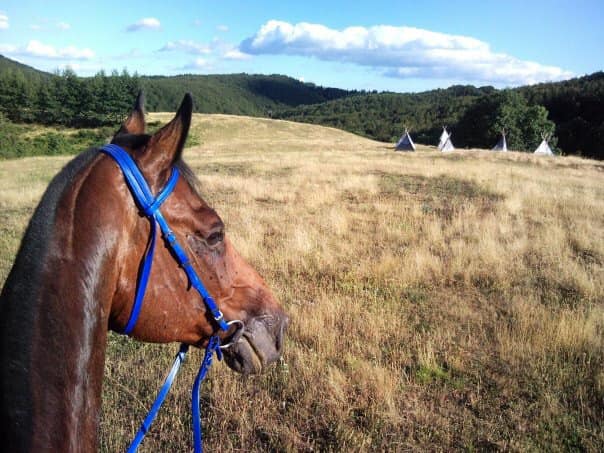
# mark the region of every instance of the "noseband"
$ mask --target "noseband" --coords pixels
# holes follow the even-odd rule
[[[219,330],[226,332],[234,325],[237,329],[228,344],[221,345],[220,337],[215,334],[209,339],[204,358],[193,387],[192,404],[194,448],[195,452],[202,452],[202,440],[199,409],[199,395],[200,385],[210,367],[214,352],[220,361],[222,357],[221,349],[225,349],[236,343],[243,333],[244,325],[240,320],[226,321],[215,301],[209,294],[191,263],[186,253],[160,211],[160,207],[173,191],[179,177],[179,170],[174,166],[167,183],[157,196],[153,195],[149,186],[140,170],[130,155],[122,148],[114,144],[104,145],[100,150],[114,159],[120,168],[136,203],[144,215],[149,219],[151,227],[149,245],[145,254],[139,274],[134,301],[130,316],[123,333],[130,334],[135,326],[141,310],[151,270],[155,246],[157,225],[159,225],[162,235],[180,267],[185,271],[191,286],[197,290]],[[170,372],[158,394],[149,412],[129,448],[128,452],[136,451],[164,401],[188,349],[188,345],[182,344]]]

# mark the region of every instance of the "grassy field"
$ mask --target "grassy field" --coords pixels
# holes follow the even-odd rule
[[[201,180],[204,197],[221,213],[235,246],[266,278],[292,319],[283,361],[262,376],[244,378],[217,363],[206,382],[203,394],[204,433],[207,451],[495,451],[602,451],[604,447],[604,163],[574,158],[548,158],[519,153],[462,151],[444,155],[421,145],[417,153],[394,153],[388,144],[370,141],[333,129],[277,121],[216,115],[196,115],[192,129],[194,147],[186,149],[186,158]],[[170,365],[178,346],[142,344],[111,334],[106,368],[101,433],[103,451],[123,451],[135,432]],[[0,278],[4,281],[28,219],[49,180],[69,158],[49,157],[0,162]],[[190,444],[189,390],[203,353],[192,352],[170,396],[143,445],[142,451],[187,451]],[[154,114],[151,119],[164,122],[170,115]]]

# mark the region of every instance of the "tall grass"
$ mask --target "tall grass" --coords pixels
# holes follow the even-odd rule
[[[292,318],[283,361],[262,376],[244,378],[217,363],[204,387],[203,405],[206,446],[209,451],[455,450],[603,450],[604,442],[604,164],[576,158],[538,158],[527,154],[463,151],[445,155],[423,146],[418,153],[394,153],[388,146],[331,129],[292,123],[235,117],[196,115],[192,128],[198,146],[185,150],[186,158],[201,180],[203,194],[222,216],[235,247],[262,273]],[[101,430],[102,451],[122,451],[135,432],[178,346],[142,344],[111,334],[105,376]],[[63,157],[0,162],[0,212],[3,230],[0,275],[5,278],[29,215],[52,174],[67,160]],[[190,445],[189,389],[202,354],[194,351],[143,446],[143,451],[181,451]],[[160,113],[152,119],[166,121]]]

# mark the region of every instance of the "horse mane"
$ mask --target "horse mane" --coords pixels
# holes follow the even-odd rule
[[[0,366],[0,444],[15,427],[9,425],[8,411],[12,408],[18,408],[19,424],[23,427],[31,427],[32,408],[28,377],[31,364],[31,345],[27,341],[31,336],[35,313],[40,302],[38,294],[41,283],[41,276],[53,230],[58,203],[76,175],[89,165],[98,153],[96,149],[89,149],[71,160],[51,181],[28,224],[11,270],[4,284],[0,297]],[[25,442],[32,436],[27,436],[20,441]],[[28,450],[27,445],[20,445],[24,450]]]
[[[13,265],[0,293],[0,361],[20,339],[28,337],[17,333],[27,331],[31,325],[37,302],[35,295],[39,287],[41,270],[46,258],[47,246],[50,241],[58,203],[66,189],[71,185],[75,176],[88,166],[98,154],[98,148],[90,148],[73,159],[52,179],[43,195],[30,220],[23,237]],[[149,135],[120,134],[114,138],[113,143],[137,149],[145,145],[151,139]],[[185,179],[197,193],[201,184],[192,169],[179,158],[175,164],[184,180]],[[9,327],[14,330],[15,335],[9,334]],[[9,392],[7,388],[6,394],[18,394],[19,392]]]
[[[70,185],[77,174],[91,163],[94,157],[98,155],[98,148],[90,148],[73,159],[51,180],[29,223],[22,240],[12,268],[4,284],[0,297],[0,339],[4,339],[5,325],[11,307],[10,300],[17,299],[21,308],[28,307],[30,302],[25,296],[34,294],[34,289],[38,287],[40,270],[45,260],[46,250],[55,221],[55,215],[58,203],[64,192]],[[137,149],[145,145],[152,136],[145,134],[119,134],[114,137],[112,143],[133,149]],[[179,170],[181,175],[191,186],[198,193],[200,182],[190,167],[180,157],[174,164]],[[0,352],[5,352],[2,348],[0,343]],[[20,320],[24,320],[24,316],[20,316]]]
[[[50,182],[31,218],[26,229],[12,267],[0,293],[0,386],[0,444],[19,451],[29,451],[32,437],[33,415],[33,406],[30,376],[32,368],[33,346],[30,342],[40,306],[43,302],[40,296],[42,280],[49,254],[49,247],[53,237],[59,203],[78,175],[92,164],[99,153],[98,148],[91,148],[72,158]],[[147,144],[151,136],[144,134],[118,134],[113,139],[113,143],[136,150]],[[196,192],[199,187],[199,182],[190,167],[183,162],[179,157],[175,164],[183,178]]]
[[[46,255],[46,247],[50,240],[51,228],[55,223],[55,217],[57,206],[63,194],[78,173],[90,164],[99,151],[95,148],[90,148],[73,159],[52,179],[35,210],[25,232],[13,266],[4,286],[0,300],[0,313],[4,313],[8,309],[7,302],[11,287],[15,286],[15,274],[21,275],[26,287],[18,287],[20,294],[26,289],[36,286],[40,268]],[[19,305],[23,307],[25,301],[21,300]],[[7,319],[2,316],[2,320]]]

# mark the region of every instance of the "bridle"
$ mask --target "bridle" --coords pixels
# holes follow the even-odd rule
[[[143,258],[137,283],[134,303],[127,323],[123,331],[124,334],[130,334],[134,328],[139,316],[151,270],[156,239],[157,225],[159,225],[162,235],[180,267],[185,271],[191,286],[197,290],[213,320],[220,331],[227,332],[233,325],[237,328],[227,344],[221,344],[221,339],[216,333],[210,337],[200,369],[195,380],[192,392],[192,405],[194,448],[195,453],[202,452],[202,437],[199,406],[199,394],[201,381],[205,378],[215,352],[218,359],[222,360],[222,350],[228,348],[239,341],[244,330],[244,323],[240,320],[226,321],[220,309],[206,289],[182,247],[161,212],[160,207],[173,191],[179,177],[178,168],[172,167],[171,174],[165,186],[154,196],[142,173],[130,155],[122,148],[114,144],[110,144],[100,147],[100,151],[112,157],[120,168],[137,205],[150,222],[151,227],[149,245]],[[189,345],[182,343],[177,354],[170,372],[166,378],[150,410],[130,446],[127,452],[135,452],[142,441],[168,393],[188,350]]]

